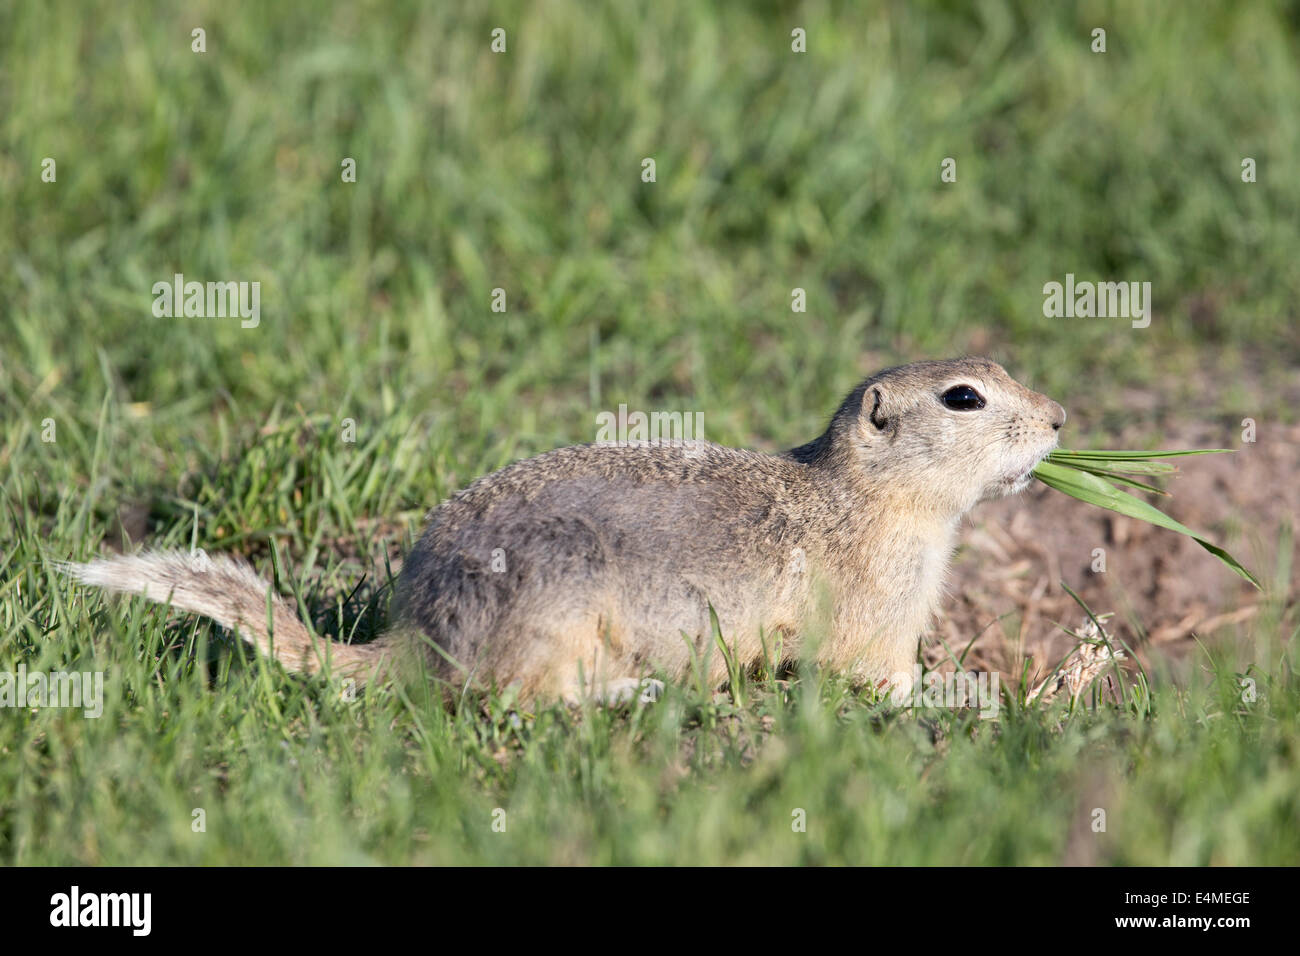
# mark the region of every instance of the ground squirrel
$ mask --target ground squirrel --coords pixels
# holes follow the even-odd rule
[[[725,660],[713,652],[710,605],[739,664],[753,664],[780,642],[785,659],[800,657],[800,627],[823,595],[827,629],[816,650],[819,662],[876,686],[911,668],[921,637],[938,605],[959,519],[979,501],[1022,490],[1036,464],[1054,447],[1066,414],[1058,403],[1021,385],[989,359],[966,358],[893,367],[866,379],[844,399],[821,437],[781,454],[766,454],[709,444],[584,445],[560,448],[484,476],[436,508],[399,574],[393,624],[383,636],[363,646],[315,641],[290,607],[246,563],[217,556],[197,570],[184,552],[147,553],[61,566],[83,583],[137,594],[213,618],[292,670],[315,673],[328,657],[332,671],[368,679],[404,661],[419,661],[448,687],[515,685],[522,698],[625,697],[653,673],[680,678],[698,661],[708,660],[710,681],[725,679]]]

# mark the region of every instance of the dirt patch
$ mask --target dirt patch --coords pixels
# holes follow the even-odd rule
[[[935,664],[949,657],[939,638],[959,653],[979,634],[965,667],[999,670],[1004,681],[1018,681],[1024,658],[1031,658],[1031,672],[1044,676],[1076,644],[1055,622],[1078,629],[1084,614],[1059,584],[1063,579],[1097,613],[1116,612],[1110,630],[1128,643],[1145,665],[1162,655],[1179,655],[1195,648],[1196,642],[1256,617],[1264,597],[1187,537],[1095,508],[1036,483],[1023,495],[980,506],[966,530],[952,568],[950,597],[926,644],[926,660]],[[1243,443],[1240,427],[1164,428],[1161,447],[1215,447],[1240,449],[1233,454],[1182,459],[1178,476],[1166,484],[1173,497],[1147,496],[1157,507],[1231,551],[1263,581],[1275,581],[1285,522],[1293,526],[1300,511],[1300,426],[1273,425],[1253,443]],[[1284,599],[1290,607],[1300,581],[1294,540],[1290,540],[1290,579]],[[1144,448],[1141,428],[1108,444],[1116,448]],[[1093,569],[1104,555],[1104,573]]]

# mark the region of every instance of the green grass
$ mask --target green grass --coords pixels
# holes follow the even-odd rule
[[[1127,395],[1140,388],[1193,422],[1296,418],[1279,384],[1300,356],[1296,222],[1300,217],[1300,15],[1295,4],[903,4],[546,4],[197,4],[66,2],[0,5],[0,670],[105,670],[106,710],[98,721],[60,710],[0,710],[0,863],[560,862],[1288,863],[1299,857],[1296,643],[1288,542],[1279,542],[1267,613],[1153,678],[1149,703],[1042,712],[1008,707],[996,722],[961,711],[893,712],[806,668],[788,686],[760,679],[742,703],[690,686],[630,715],[549,710],[516,721],[502,700],[473,700],[449,714],[425,699],[370,695],[354,701],[250,659],[208,624],[70,588],[48,565],[128,541],[247,554],[334,634],[369,633],[384,620],[383,558],[392,543],[406,548],[423,512],[466,482],[515,458],[594,437],[596,412],[617,407],[702,410],[709,439],[771,449],[808,440],[859,376],[890,362],[983,350],[1070,409],[1073,447],[1105,447],[1110,430],[1133,423]],[[1071,272],[1082,279],[1151,281],[1153,324],[1044,318],[1042,286]],[[177,271],[192,279],[262,282],[261,323],[152,317],[150,286]],[[792,27],[808,29],[809,54],[790,53]],[[1109,52],[1090,53],[1089,32],[1106,26]],[[1241,157],[1257,159],[1259,182],[1240,182]],[[1258,699],[1242,702],[1238,673],[1257,680]],[[207,54],[189,52],[193,27],[207,28]],[[340,182],[341,158],[357,159],[358,183]],[[508,54],[487,48],[495,26],[507,29]],[[939,163],[956,157],[958,182],[940,183]],[[807,289],[808,313],[790,312],[792,288]],[[1107,833],[1089,830],[1093,807],[1107,809]],[[40,181],[42,158],[57,160],[57,183]],[[658,182],[640,182],[645,156],[656,158]],[[207,810],[207,833],[191,832],[191,810]],[[494,287],[506,289],[508,312],[490,311]],[[807,810],[807,833],[790,831],[795,808]]]

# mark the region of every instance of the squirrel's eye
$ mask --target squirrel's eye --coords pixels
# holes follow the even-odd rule
[[[942,402],[950,409],[966,411],[985,408],[985,399],[973,388],[967,385],[957,385],[942,394]]]

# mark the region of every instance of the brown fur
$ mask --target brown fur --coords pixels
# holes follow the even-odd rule
[[[937,607],[959,519],[980,500],[1021,489],[1034,465],[1053,447],[1065,412],[1054,402],[1021,386],[986,359],[961,359],[891,368],[863,382],[846,398],[819,439],[780,455],[769,455],[712,445],[585,445],[557,449],[481,478],[431,512],[427,528],[401,570],[394,628],[369,646],[330,645],[333,664],[363,674],[413,651],[448,685],[516,685],[525,699],[623,690],[656,671],[678,679],[709,652],[711,603],[725,639],[743,665],[763,655],[763,636],[784,635],[783,657],[798,657],[803,628],[823,594],[829,605],[827,633],[817,649],[820,661],[877,685],[910,668],[921,635]],[[203,578],[188,571],[184,559],[150,555],[69,566],[86,583],[135,592],[216,618],[267,651],[266,589],[245,566],[236,577]],[[292,668],[314,671],[323,657],[292,613],[273,615],[276,657]],[[939,400],[946,388],[970,384],[988,400],[983,410],[955,412]],[[708,678],[719,682],[726,674],[721,655],[713,653]]]

